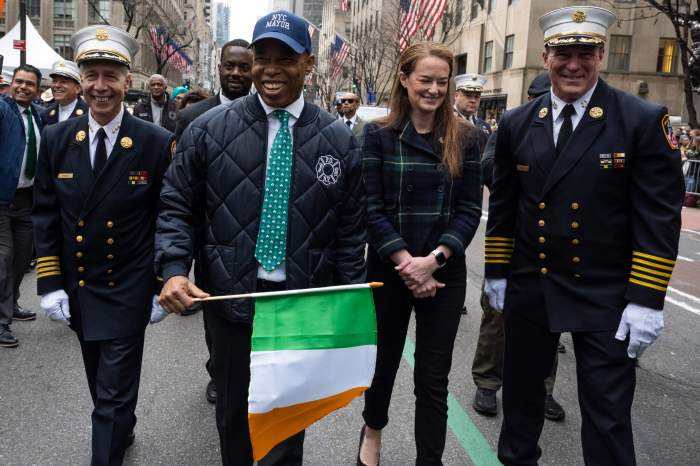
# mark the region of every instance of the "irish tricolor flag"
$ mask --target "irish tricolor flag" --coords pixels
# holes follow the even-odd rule
[[[255,460],[261,459],[277,444],[299,432],[326,415],[346,405],[368,388],[373,378],[376,355],[376,320],[371,288],[382,284],[362,284],[313,289],[251,294],[255,299],[255,315],[253,325],[251,363],[251,379],[249,389],[249,420],[250,436]]]

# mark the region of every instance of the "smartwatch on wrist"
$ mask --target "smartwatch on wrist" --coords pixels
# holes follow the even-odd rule
[[[433,250],[430,254],[434,256],[438,265],[439,269],[445,266],[447,262],[447,259],[445,255],[441,250],[437,249]]]

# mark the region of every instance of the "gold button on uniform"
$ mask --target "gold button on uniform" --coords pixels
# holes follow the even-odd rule
[[[576,238],[574,238],[574,240],[573,238],[571,242],[572,244],[573,245],[578,245],[580,244],[580,240]]]
[[[76,241],[79,243],[83,241],[83,236],[79,235],[77,236],[76,237]]]
[[[538,205],[539,209],[541,210],[545,209],[546,205],[544,202],[540,202]]]
[[[106,241],[108,245],[113,245],[114,243],[114,239],[112,238],[108,238]]]
[[[539,258],[543,260],[546,259],[546,254],[544,253],[539,253]]]
[[[81,274],[82,273],[85,271],[85,268],[81,266],[79,268],[78,266],[78,270]]]
[[[115,285],[115,283],[111,281],[108,283],[109,288],[110,287],[114,287]]]
[[[109,254],[106,256],[108,260],[112,260],[114,259],[114,255],[113,254]]]
[[[540,269],[540,273],[543,275],[546,275],[548,273],[548,269],[545,267],[544,267]]]
[[[546,241],[547,240],[543,237],[541,235],[538,239],[538,240],[540,244],[544,244]]]
[[[84,287],[85,286],[85,282],[84,280],[80,280],[78,283],[78,284],[80,287]]]
[[[579,205],[578,203],[574,202],[572,203],[571,204],[571,209],[574,210],[578,210],[580,206]]]
[[[538,225],[541,227],[544,227],[545,225],[545,221],[541,219],[538,221]]]
[[[578,229],[579,227],[579,223],[574,221],[574,222],[571,223],[571,228],[574,229]]]
[[[84,220],[79,220],[77,224],[79,227],[83,227],[85,224]]]
[[[581,262],[580,261],[580,258],[575,256],[575,257],[572,258],[572,262],[577,263]]]
[[[111,220],[109,221],[107,221],[106,224],[107,228],[113,228],[114,224]]]
[[[83,253],[79,251],[75,253],[76,257],[77,258],[81,258],[83,257]]]

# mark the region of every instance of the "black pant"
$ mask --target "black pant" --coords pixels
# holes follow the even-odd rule
[[[382,429],[388,424],[388,411],[396,374],[401,359],[412,309],[415,308],[416,328],[416,343],[414,377],[416,403],[415,414],[415,433],[417,454],[416,465],[440,465],[446,437],[448,378],[451,367],[453,349],[466,293],[466,267],[462,258],[452,261],[433,276],[447,286],[438,290],[434,298],[415,299],[393,268],[393,264],[382,263],[374,251],[370,250],[368,257],[368,281],[383,281],[384,286],[373,290],[378,325],[377,358],[375,373],[371,386],[365,393],[365,405],[363,416],[366,424],[373,429]]]
[[[9,325],[12,319],[13,311],[19,297],[19,288],[23,277],[29,266],[33,252],[33,228],[30,215],[33,201],[32,188],[17,189],[13,203],[0,207],[0,325]]]
[[[572,332],[577,368],[578,394],[582,418],[582,441],[584,461],[589,466],[631,466],[636,465],[630,415],[635,386],[635,360],[628,358],[626,350],[629,341],[621,342],[614,338],[615,331],[596,332]],[[540,323],[526,319],[517,310],[505,311],[505,345],[503,395],[503,421],[498,447],[498,458],[505,465],[536,465],[541,453],[538,443],[544,421],[544,401],[545,389],[542,381],[550,374],[560,334],[551,332]]]
[[[129,434],[133,431],[136,421],[135,411],[140,380],[144,341],[144,332],[137,335],[101,341],[85,341],[79,337],[88,384],[94,407],[92,415],[92,466],[118,466],[122,464]]]
[[[251,466],[253,463],[248,424],[248,389],[250,381],[250,357],[252,328],[250,324],[231,322],[214,312],[208,311],[205,303],[204,311],[206,316],[205,323],[208,327],[213,349],[210,368],[217,389],[216,412],[216,421],[220,439],[223,466]],[[277,445],[271,452],[258,462],[258,466],[301,466],[303,453],[304,430],[298,434]],[[269,287],[266,291],[276,291]]]

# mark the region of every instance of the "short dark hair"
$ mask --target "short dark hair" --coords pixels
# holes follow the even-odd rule
[[[250,47],[250,43],[247,41],[243,39],[234,39],[224,44],[221,49],[221,58],[223,61],[223,55],[226,49],[230,47],[240,47],[248,49]]]
[[[22,71],[35,74],[37,78],[37,86],[41,85],[42,75],[39,69],[29,64],[21,65],[14,69],[13,74],[13,81],[18,71]]]

